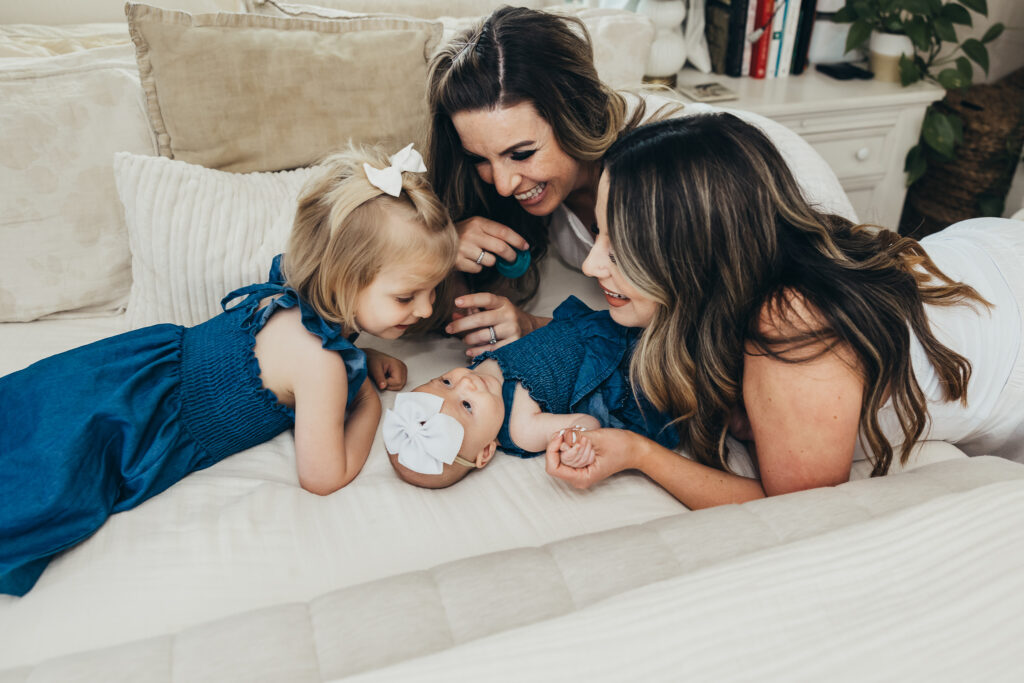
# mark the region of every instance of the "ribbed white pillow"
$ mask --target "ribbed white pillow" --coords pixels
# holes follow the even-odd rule
[[[124,206],[131,253],[132,284],[125,316],[131,329],[164,322],[193,326],[221,312],[220,301],[228,292],[245,285],[265,281],[273,257],[284,250],[292,223],[299,191],[312,172],[310,168],[279,172],[239,174],[224,172],[166,158],[117,153],[113,164],[118,193]]]

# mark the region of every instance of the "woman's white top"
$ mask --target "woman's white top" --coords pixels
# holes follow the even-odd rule
[[[823,212],[842,216],[856,222],[857,216],[835,173],[823,158],[799,135],[779,123],[760,115],[740,110],[730,110],[701,103],[687,103],[677,116],[682,116],[726,110],[762,130],[774,144],[788,164],[809,203]],[[593,234],[568,207],[562,204],[551,214],[548,231],[550,238],[564,261],[572,267],[579,269],[593,245]],[[646,105],[645,123],[664,105],[679,105],[676,101],[654,94],[643,94]],[[639,101],[635,94],[622,93],[629,103],[631,112]]]
[[[993,454],[1024,461],[1024,313],[1024,222],[998,218],[980,218],[960,222],[922,240],[921,244],[939,269],[951,279],[970,285],[992,304],[991,308],[975,304],[924,307],[929,323],[938,340],[970,361],[972,368],[965,404],[944,401],[939,379],[919,342],[912,335],[911,360],[916,378],[927,400],[929,421],[922,439],[945,441],[955,444],[969,455]],[[882,430],[895,448],[904,440],[890,402],[880,410],[879,419]],[[857,444],[856,460],[866,457],[861,443]]]

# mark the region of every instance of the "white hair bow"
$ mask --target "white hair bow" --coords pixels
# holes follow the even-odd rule
[[[387,410],[382,423],[382,433],[385,446],[389,453],[398,453],[398,462],[411,470],[424,474],[440,474],[443,470],[443,463],[451,464],[455,461],[464,437],[464,429],[457,420],[440,412],[444,402],[440,397],[421,392],[405,392],[397,395],[394,409]]]
[[[362,165],[370,183],[384,192],[394,197],[399,197],[402,187],[402,172],[408,171],[413,172],[427,172],[421,154],[412,148],[414,143],[410,143],[395,154],[389,157],[390,166],[379,170],[366,162]]]

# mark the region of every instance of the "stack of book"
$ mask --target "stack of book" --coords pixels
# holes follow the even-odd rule
[[[731,76],[748,76],[756,78],[771,78],[802,74],[807,66],[807,55],[816,12],[817,0],[706,0],[705,29],[713,72]]]

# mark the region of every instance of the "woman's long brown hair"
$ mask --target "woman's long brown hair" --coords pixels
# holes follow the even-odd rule
[[[808,204],[782,156],[760,130],[727,113],[684,117],[640,127],[625,136],[606,153],[605,168],[609,181],[607,225],[610,241],[622,274],[659,307],[637,346],[631,369],[636,387],[658,408],[676,416],[682,443],[700,463],[726,469],[728,415],[741,403],[744,354],[752,349],[787,362],[804,362],[842,344],[853,351],[864,380],[860,430],[874,459],[873,476],[888,472],[894,450],[879,426],[878,413],[887,399],[891,399],[904,436],[900,458],[904,463],[927,423],[926,401],[911,366],[911,333],[918,339],[943,384],[945,399],[965,401],[971,363],[938,341],[930,329],[923,305],[950,305],[970,301],[988,305],[971,287],[952,281],[941,273],[916,241],[876,227],[855,225],[842,218],[821,213]],[[757,322],[767,310],[808,331],[785,337],[766,335]],[[822,316],[809,329],[788,303],[794,294]]]

